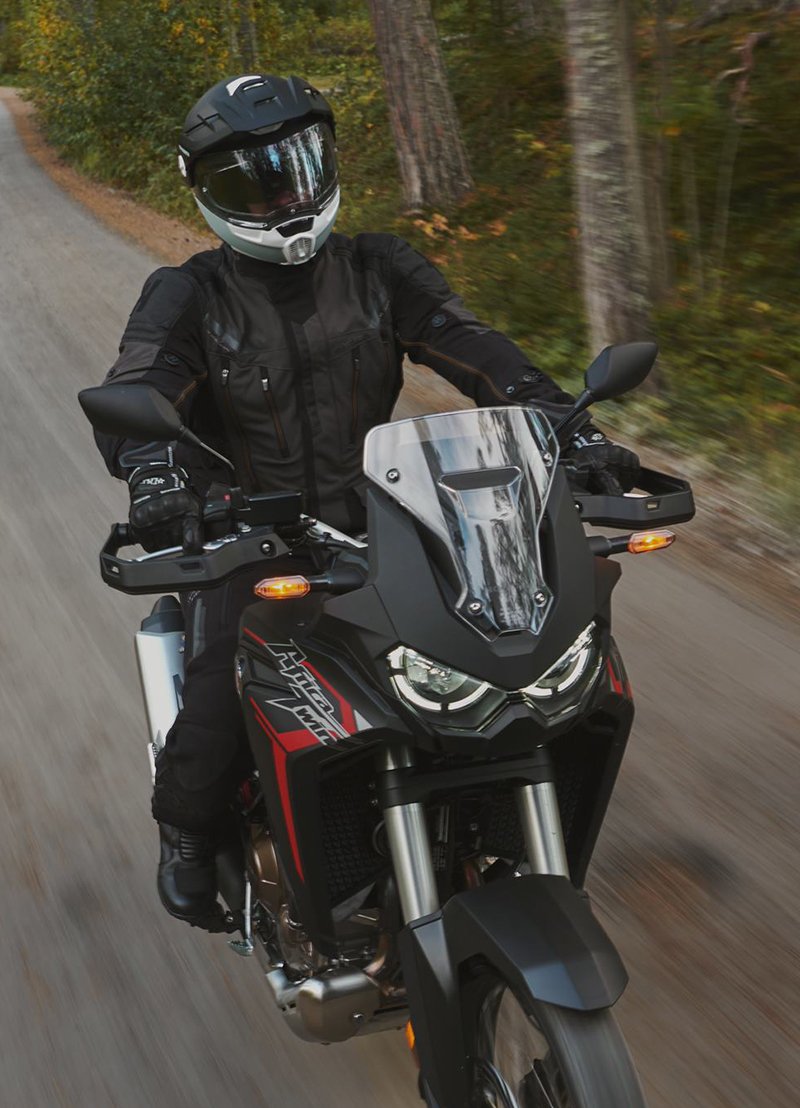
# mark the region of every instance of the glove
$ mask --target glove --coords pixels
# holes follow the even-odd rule
[[[136,468],[128,480],[131,503],[129,521],[134,538],[149,552],[183,544],[184,539],[184,526],[187,520],[198,519],[200,512],[200,501],[190,489],[186,472],[180,467],[163,463],[153,463]]]
[[[640,473],[640,461],[637,455],[629,449],[609,441],[603,433],[590,424],[574,434],[564,455],[572,464],[576,472],[578,482],[589,492],[610,495],[621,495],[634,487]]]

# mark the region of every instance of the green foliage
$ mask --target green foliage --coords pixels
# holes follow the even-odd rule
[[[131,191],[161,210],[198,221],[190,195],[175,172],[174,141],[184,113],[210,83],[249,67],[244,18],[254,19],[256,65],[266,71],[303,74],[323,89],[337,110],[343,201],[339,226],[343,231],[388,230],[404,235],[438,264],[476,312],[520,342],[537,363],[574,387],[589,357],[583,321],[563,72],[564,46],[556,31],[525,44],[495,24],[498,7],[473,0],[438,0],[435,9],[452,86],[475,173],[476,189],[457,210],[404,213],[380,70],[365,0],[145,0],[26,0],[0,0],[0,65],[12,66],[21,42],[26,77],[51,140],[84,170]],[[800,17],[755,14],[732,17],[699,29],[693,23],[695,4],[676,5],[669,21],[667,62],[660,61],[654,3],[640,0],[637,30],[637,96],[647,157],[657,143],[665,149],[669,177],[669,244],[675,279],[655,314],[666,386],[659,400],[612,406],[607,421],[628,430],[648,431],[723,461],[769,457],[765,467],[779,476],[800,470],[800,364],[796,278],[800,231],[800,69]],[[735,112],[738,52],[750,32],[771,32],[755,49],[749,81]],[[725,188],[725,165],[732,167],[730,191]],[[777,495],[782,512],[792,496]]]
[[[14,74],[20,69],[20,52],[25,29],[23,18],[23,0],[0,0],[0,76]]]

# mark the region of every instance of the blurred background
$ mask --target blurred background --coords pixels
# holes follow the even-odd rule
[[[305,76],[325,92],[337,112],[343,203],[337,229],[399,233],[431,257],[478,315],[516,340],[537,364],[574,390],[591,355],[607,343],[655,336],[662,354],[647,391],[596,412],[600,424],[665,467],[693,477],[700,509],[683,549],[625,568],[616,629],[637,691],[638,725],[588,886],[633,975],[620,1013],[654,1108],[794,1108],[800,1087],[797,851],[799,668],[797,539],[800,535],[800,307],[800,4],[785,0],[164,0],[0,0],[0,82],[8,88],[0,107],[0,498],[9,525],[0,570],[11,587],[0,631],[0,700],[8,732],[0,748],[0,850],[8,940],[1,956],[0,1103],[4,1105],[403,1105],[417,1103],[403,1044],[385,1039],[326,1050],[294,1044],[274,1018],[254,967],[236,962],[221,943],[163,919],[154,893],[155,838],[148,811],[144,731],[130,639],[147,604],[104,593],[93,560],[108,524],[125,514],[124,497],[105,473],[73,398],[78,388],[102,379],[144,278],[164,259],[174,264],[211,242],[175,167],[175,139],[185,111],[217,79],[255,70]],[[411,370],[400,414],[450,406],[455,401],[422,371]]]

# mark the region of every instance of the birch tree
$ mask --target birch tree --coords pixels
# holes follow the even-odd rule
[[[595,351],[609,344],[643,339],[650,335],[650,315],[646,212],[643,196],[638,139],[632,89],[625,46],[628,40],[624,0],[566,0],[565,9],[567,31],[569,106],[573,142],[581,272],[591,345]]]

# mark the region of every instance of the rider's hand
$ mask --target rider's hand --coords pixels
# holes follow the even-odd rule
[[[629,449],[609,441],[604,434],[590,424],[572,436],[568,447],[564,452],[564,456],[574,467],[578,481],[588,492],[609,495],[621,495],[634,487],[640,473],[640,462],[638,456]]]
[[[182,468],[164,463],[154,463],[139,467],[131,475],[128,481],[131,501],[129,519],[134,538],[148,551],[154,551],[168,547],[181,545],[184,538],[184,523],[187,517],[199,517],[201,503],[188,486],[188,476]]]

